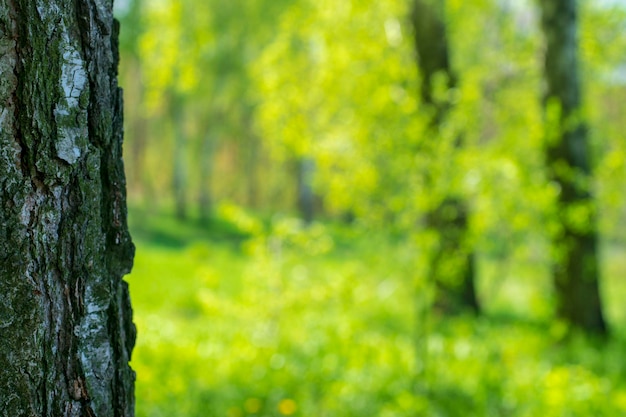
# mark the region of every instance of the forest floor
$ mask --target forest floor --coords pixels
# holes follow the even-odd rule
[[[233,206],[202,227],[196,220],[181,222],[168,215],[131,208],[130,224],[137,251],[133,272],[128,276],[138,334],[132,365],[137,372],[137,417],[256,416],[382,416],[613,416],[626,414],[626,318],[622,300],[626,299],[626,286],[620,280],[626,271],[626,261],[616,249],[604,250],[606,310],[614,332],[605,342],[574,333],[567,338],[565,325],[550,320],[552,308],[546,276],[537,265],[509,265],[484,258],[480,264],[480,292],[487,312],[481,317],[440,318],[428,313],[428,286],[415,281],[412,247],[395,237],[319,223],[305,229],[296,219],[282,218],[268,225]]]

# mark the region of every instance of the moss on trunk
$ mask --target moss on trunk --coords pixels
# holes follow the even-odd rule
[[[0,328],[3,334],[0,349],[0,416],[133,416],[134,374],[128,364],[135,336],[127,285],[121,278],[131,269],[134,250],[126,224],[125,180],[122,159],[122,95],[117,83],[117,25],[112,16],[112,2],[101,0],[26,0],[18,2],[0,2],[0,202]]]

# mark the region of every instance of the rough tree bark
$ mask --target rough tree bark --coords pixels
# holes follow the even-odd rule
[[[134,414],[134,374],[128,364],[135,338],[128,288],[122,277],[131,270],[134,250],[127,228],[125,182],[122,160],[122,95],[117,83],[117,48],[118,26],[113,18],[111,0],[0,0],[0,417],[37,416],[57,417],[102,416],[126,417]]]
[[[541,0],[540,4],[542,16],[542,27],[546,42],[544,79],[546,88],[544,100],[547,116],[555,110],[559,113],[556,120],[548,128],[546,159],[549,178],[559,186],[558,209],[561,230],[553,240],[557,258],[553,266],[553,278],[557,301],[557,316],[569,323],[589,331],[606,333],[607,328],[602,311],[602,305],[599,290],[599,276],[597,243],[596,212],[590,188],[592,172],[588,147],[587,129],[581,114],[581,93],[579,74],[577,27],[577,9],[575,0]],[[577,211],[587,217],[578,222],[572,214]]]
[[[430,273],[436,285],[435,306],[445,313],[453,313],[464,310],[468,310],[478,313],[480,309],[475,288],[474,254],[467,246],[468,210],[467,203],[455,195],[448,195],[427,216],[427,226],[437,233],[438,243],[431,257]],[[445,5],[439,0],[414,0],[411,18],[414,31],[414,40],[421,79],[421,103],[425,105],[431,113],[431,130],[437,132],[449,113],[451,103],[437,98],[435,93],[437,77],[444,77],[448,91],[456,87],[457,79],[450,63],[446,26],[443,14]],[[456,145],[460,146],[460,138]]]

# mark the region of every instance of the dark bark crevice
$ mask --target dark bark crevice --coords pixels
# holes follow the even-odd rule
[[[14,9],[7,13],[0,7],[0,26],[13,28],[14,62],[0,55],[0,72],[14,75],[12,91],[5,91],[0,80],[0,143],[14,143],[15,157],[0,151],[0,178],[4,179],[0,193],[0,259],[0,325],[3,331],[3,342],[0,346],[0,416],[121,416],[133,416],[133,374],[128,364],[135,337],[127,288],[121,277],[132,267],[133,248],[126,224],[125,178],[121,158],[122,124],[121,92],[117,86],[116,32],[110,2],[97,0],[26,1],[12,3]],[[0,30],[0,49],[6,44],[7,33]]]

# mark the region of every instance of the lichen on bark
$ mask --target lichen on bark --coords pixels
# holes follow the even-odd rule
[[[112,16],[110,0],[0,0],[0,333],[0,416],[132,416],[134,412],[134,374],[128,365],[135,336],[127,285],[121,278],[131,269],[134,250],[127,228],[125,182],[122,160],[122,110],[121,91],[117,84],[117,26]]]

